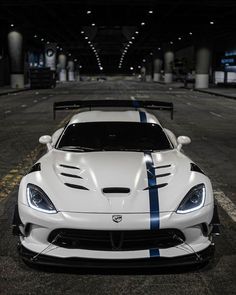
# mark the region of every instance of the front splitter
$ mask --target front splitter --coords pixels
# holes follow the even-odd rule
[[[115,269],[124,268],[157,268],[162,267],[183,266],[187,266],[194,265],[203,264],[207,262],[212,258],[214,254],[215,248],[213,244],[212,244],[203,250],[195,253],[181,256],[168,258],[166,257],[156,257],[133,259],[106,259],[80,258],[76,257],[64,258],[51,256],[47,255],[39,254],[29,250],[23,246],[19,244],[19,252],[23,260],[33,265],[40,265],[51,266],[64,267],[87,268],[111,268]]]

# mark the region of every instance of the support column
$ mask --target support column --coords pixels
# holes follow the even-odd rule
[[[164,57],[164,70],[165,74],[164,75],[164,79],[165,83],[172,83],[173,81],[173,73],[174,57],[174,53],[172,49],[169,48],[165,50]]]
[[[24,88],[24,72],[23,51],[23,39],[22,34],[16,31],[11,31],[8,35],[8,44],[10,60],[10,64],[11,74],[10,78],[11,84],[11,88]]]
[[[153,81],[155,82],[159,82],[161,79],[161,73],[162,65],[162,61],[160,57],[156,57],[154,60],[154,68]]]
[[[55,43],[49,43],[51,44],[47,44],[45,48],[45,66],[50,68],[51,70],[55,71],[56,69],[56,48],[57,44]]]
[[[58,57],[60,71],[59,74],[59,80],[60,82],[64,82],[67,81],[67,76],[66,65],[66,61],[67,59],[65,54],[60,54]]]
[[[68,70],[68,81],[75,81],[75,77],[74,66],[74,61],[68,61],[68,68],[67,66]]]
[[[141,81],[146,81],[146,67],[144,66],[142,66],[140,71],[141,77]]]
[[[146,80],[147,82],[151,82],[152,80],[152,62],[150,61],[148,61],[146,67]]]
[[[195,88],[200,89],[209,87],[209,73],[211,61],[211,51],[210,46],[206,43],[200,43],[202,44],[198,44],[196,50],[196,67],[195,84]]]

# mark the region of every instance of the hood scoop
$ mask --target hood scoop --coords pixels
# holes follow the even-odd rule
[[[108,188],[103,188],[103,190],[102,190],[104,194],[126,194],[130,193],[130,189],[129,188],[121,187],[106,187]]]

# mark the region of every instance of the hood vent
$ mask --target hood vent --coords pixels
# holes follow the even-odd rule
[[[62,164],[59,165],[62,167],[72,169],[76,169],[80,170],[80,168],[73,166],[66,165]]]
[[[171,173],[165,173],[163,174],[155,175],[155,178],[159,178],[164,177],[171,175]]]
[[[104,189],[102,190],[104,194],[126,194],[130,193],[130,189],[129,188],[119,187],[110,187],[106,188],[102,188]]]
[[[83,190],[89,190],[89,189],[83,186],[74,184],[66,183],[64,183],[65,185],[71,188],[73,188]]]
[[[159,184],[151,186],[148,187],[143,190],[149,190],[156,189],[164,187],[168,185],[168,183],[162,183],[164,184]]]
[[[171,164],[167,165],[153,167],[154,169],[158,169],[171,167]]]
[[[61,173],[61,175],[66,177],[77,178],[82,179],[82,177],[77,175],[65,173]]]

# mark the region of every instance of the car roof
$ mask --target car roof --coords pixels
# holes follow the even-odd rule
[[[78,113],[74,115],[71,119],[69,124],[72,124],[86,122],[143,122],[152,123],[156,124],[161,125],[157,118],[154,115],[142,110],[136,111],[138,110],[120,111],[100,111],[94,110],[92,111],[87,111]]]

